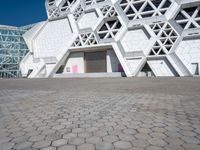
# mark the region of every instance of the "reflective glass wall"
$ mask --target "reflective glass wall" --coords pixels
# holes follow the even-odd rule
[[[28,26],[27,26],[20,28],[5,26],[0,26],[0,78],[16,78],[21,76],[19,68],[19,64],[20,62],[27,53],[28,52],[28,48],[22,36],[26,31],[32,27],[32,25]]]

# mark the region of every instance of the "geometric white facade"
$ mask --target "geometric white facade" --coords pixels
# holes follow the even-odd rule
[[[178,47],[176,53],[177,55],[187,68],[192,74],[198,74],[198,68],[197,68],[200,63],[200,54],[199,50],[200,46],[200,39],[191,39],[193,40],[187,39],[189,40],[185,40],[181,41],[181,42]]]
[[[106,0],[46,0],[46,8],[49,19],[47,21],[40,23],[24,34],[24,37],[30,51],[21,63],[21,70],[23,75],[30,78],[45,77],[68,77],[79,76],[80,74],[101,73],[104,75],[111,73],[124,73],[127,77],[138,76],[198,76],[200,73],[200,0]]]

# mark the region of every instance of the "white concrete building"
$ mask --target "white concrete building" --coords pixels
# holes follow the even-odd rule
[[[28,46],[30,51],[26,56],[21,63],[21,70],[24,77],[34,78],[49,77],[73,77],[120,76],[123,74],[128,77],[137,76],[198,76],[200,73],[200,0],[46,0],[46,7],[49,19],[43,22],[39,23],[30,30],[24,34],[24,38]]]

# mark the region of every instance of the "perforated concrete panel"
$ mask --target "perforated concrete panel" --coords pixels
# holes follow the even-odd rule
[[[86,52],[104,50],[113,50],[119,62],[127,77],[138,76],[141,72],[145,75],[153,71],[152,75],[159,76],[185,76],[198,75],[200,71],[199,69],[200,63],[200,1],[196,0],[46,0],[46,7],[49,20],[39,30],[31,31],[35,38],[28,38],[27,42],[30,48],[32,44],[31,51],[24,60],[22,64],[30,63],[29,57],[33,58],[32,66],[37,64],[38,66],[29,77],[41,77],[40,72],[46,68],[47,72],[43,77],[51,77],[61,68],[72,52]],[[143,68],[145,64],[149,64],[147,72]],[[46,67],[50,63],[54,63],[51,67]],[[111,68],[108,72],[112,72]]]

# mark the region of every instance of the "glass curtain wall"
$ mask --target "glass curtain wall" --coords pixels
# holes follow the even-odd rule
[[[24,58],[28,51],[28,48],[22,36],[26,31],[32,27],[32,25],[27,26],[19,28],[6,26],[0,26],[0,78],[16,78],[21,77],[21,75],[19,67],[20,61]]]

